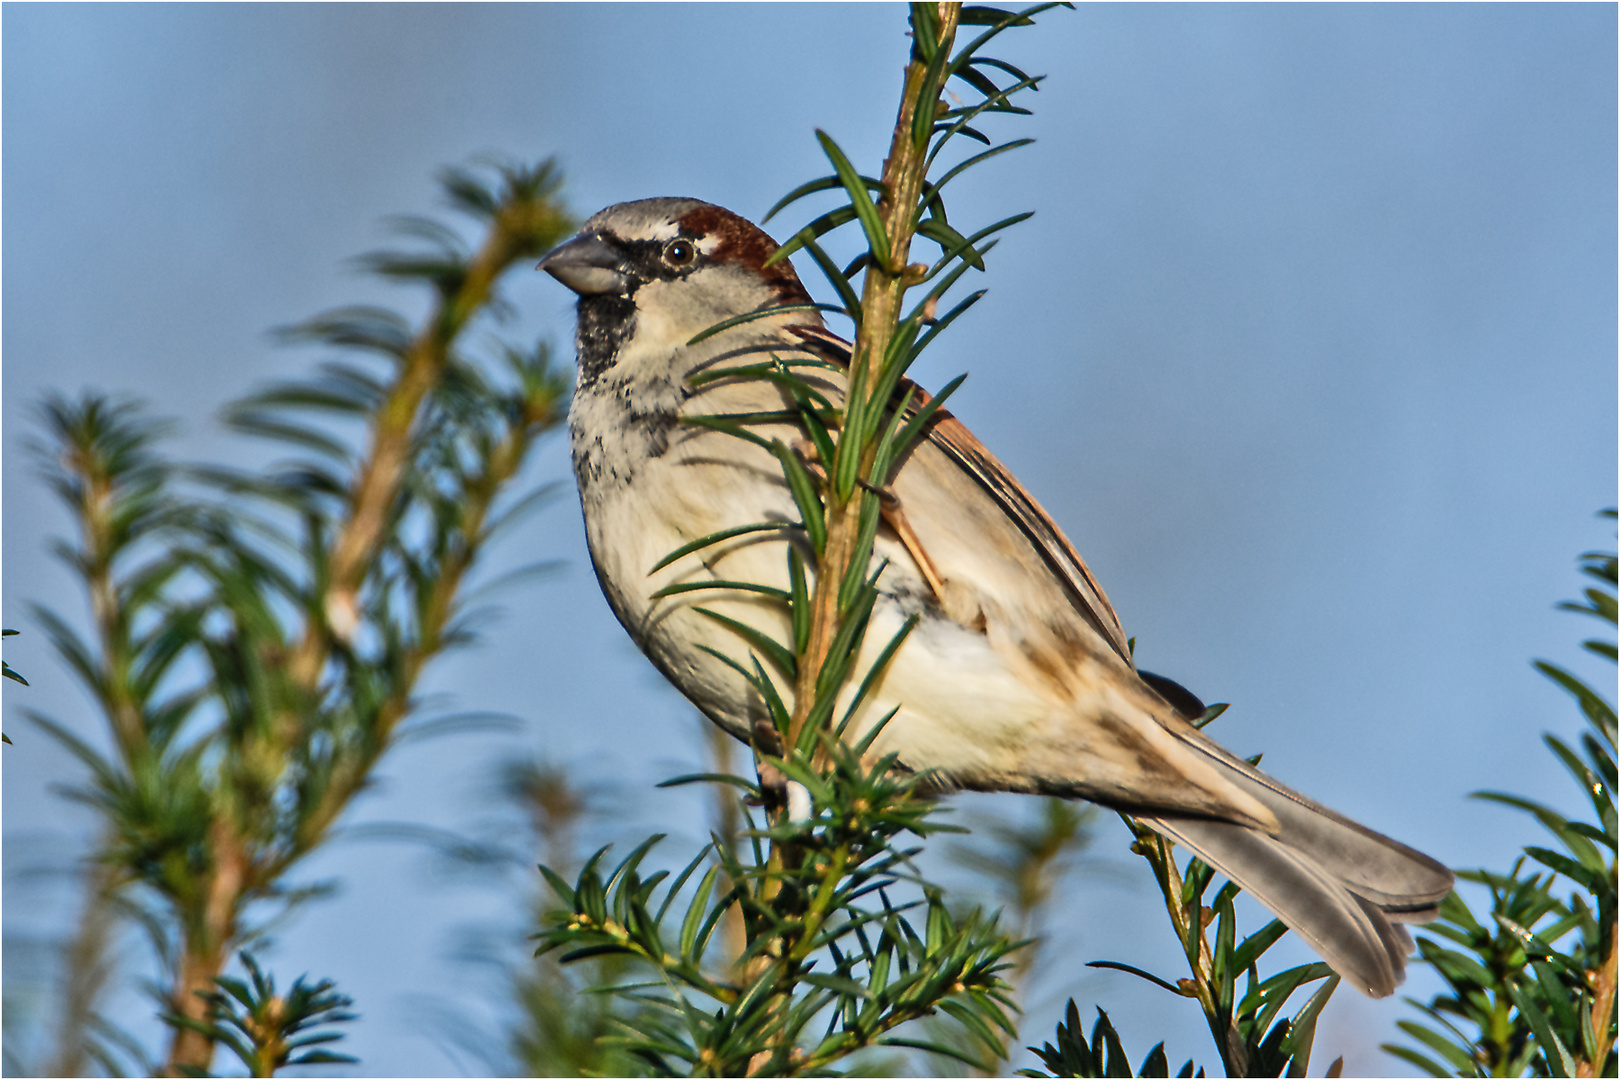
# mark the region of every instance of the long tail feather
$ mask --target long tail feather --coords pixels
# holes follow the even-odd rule
[[[1181,738],[1219,766],[1230,781],[1271,810],[1279,825],[1275,835],[1230,822],[1178,817],[1142,818],[1143,823],[1189,849],[1271,909],[1352,984],[1372,997],[1388,996],[1404,978],[1405,961],[1413,942],[1401,923],[1422,923],[1437,918],[1437,904],[1453,888],[1453,874],[1436,860],[1353,821],[1280,784],[1194,730],[1186,729]]]
[[[1376,998],[1389,995],[1404,978],[1404,964],[1409,945],[1380,909],[1356,896],[1307,856],[1245,826],[1206,820],[1141,818],[1141,822],[1183,846],[1227,876],[1271,910],[1325,959],[1330,966],[1361,991]]]

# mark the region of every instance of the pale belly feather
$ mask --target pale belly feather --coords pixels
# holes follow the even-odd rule
[[[737,672],[705,650],[705,646],[751,667],[749,646],[736,632],[694,610],[701,607],[739,621],[791,646],[791,623],[779,602],[733,590],[715,589],[654,599],[654,594],[671,584],[711,580],[748,581],[784,589],[788,587],[787,539],[775,532],[744,536],[698,551],[655,573],[650,569],[669,553],[707,533],[762,522],[795,522],[799,516],[774,459],[763,451],[719,433],[687,429],[662,456],[640,464],[630,484],[585,492],[587,533],[594,562],[611,604],[657,666],[709,717],[744,740],[765,705]],[[923,618],[849,728],[853,740],[896,706],[901,710],[874,743],[874,754],[894,752],[912,770],[936,769],[963,784],[1002,787],[1020,767],[1031,725],[1052,724],[1061,708],[1050,696],[1033,691],[990,645],[987,632],[963,626],[943,614],[906,548],[884,529],[877,540],[873,564],[887,560],[879,596],[851,682],[834,714],[842,718],[860,680],[912,613]],[[790,707],[794,691],[784,673],[759,659]],[[792,439],[791,428],[774,433]]]
[[[840,719],[866,671],[913,613],[921,620],[847,730],[853,741],[898,705],[899,711],[873,743],[874,756],[893,752],[908,769],[935,771],[942,784],[974,788],[1047,792],[1128,804],[1140,796],[1147,775],[1170,804],[1195,812],[1234,812],[1234,791],[1164,727],[1166,708],[1081,617],[1039,555],[990,498],[959,475],[941,451],[925,442],[902,467],[894,482],[902,507],[946,585],[937,599],[904,545],[884,528],[875,545],[874,566],[886,560],[880,592],[855,669],[833,716]],[[591,555],[609,604],[656,666],[708,717],[745,741],[766,707],[748,681],[708,649],[751,668],[750,646],[738,633],[695,610],[703,607],[791,645],[791,625],[782,605],[766,597],[721,588],[654,598],[670,584],[727,579],[788,588],[787,543],[783,533],[760,533],[721,542],[653,572],[664,556],[702,536],[738,526],[799,520],[775,458],[734,436],[674,423],[654,449],[622,447],[623,461],[580,467],[580,430],[600,431],[626,398],[623,388],[575,400],[575,450]],[[707,412],[764,411],[783,407],[768,385],[713,386],[698,396]],[[792,681],[761,656],[759,661],[791,708]],[[754,425],[760,434],[792,441],[795,427]]]

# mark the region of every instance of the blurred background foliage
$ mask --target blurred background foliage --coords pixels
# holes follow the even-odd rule
[[[1580,795],[1573,817],[1520,792],[1486,791],[1475,796],[1529,813],[1559,846],[1529,845],[1511,866],[1461,871],[1459,877],[1488,889],[1489,905],[1480,913],[1455,892],[1441,909],[1442,918],[1417,939],[1421,957],[1441,974],[1446,988],[1427,1002],[1411,1000],[1423,1016],[1399,1024],[1411,1041],[1384,1047],[1432,1076],[1612,1076],[1616,1074],[1617,949],[1616,858],[1616,717],[1614,700],[1560,665],[1538,660],[1534,667],[1573,698],[1586,728],[1576,737],[1548,732],[1542,742],[1568,773]],[[1581,600],[1562,603],[1559,608],[1597,619],[1613,634],[1617,613],[1615,552],[1584,553],[1578,562],[1588,581]],[[1613,664],[1617,642],[1605,637],[1584,640],[1583,649]],[[1612,523],[1617,516],[1612,508],[1602,514]]]
[[[331,884],[291,881],[302,860],[322,845],[395,743],[464,727],[466,719],[431,708],[416,689],[425,667],[443,652],[471,643],[482,599],[529,574],[526,567],[480,582],[475,564],[488,541],[534,508],[544,491],[512,492],[534,442],[563,421],[567,386],[544,345],[467,348],[466,331],[488,332],[503,314],[498,283],[506,270],[553,247],[575,224],[556,200],[560,179],[551,163],[447,170],[442,181],[447,201],[484,230],[476,248],[429,218],[396,223],[417,247],[367,256],[365,266],[385,278],[428,286],[435,300],[419,328],[381,307],[339,308],[283,333],[348,355],[322,362],[315,376],[276,383],[233,405],[225,419],[238,432],[271,440],[291,455],[263,470],[176,462],[161,446],[167,428],[137,404],[92,393],[43,401],[35,450],[43,476],[79,526],[76,542],[58,541],[56,553],[80,578],[95,630],[84,636],[62,615],[37,605],[31,613],[98,708],[112,740],[109,753],[58,719],[30,709],[23,715],[78,757],[86,777],[62,793],[96,810],[104,838],[89,859],[88,908],[67,956],[66,997],[50,1067],[70,1074],[92,1061],[109,1070],[187,1075],[209,1070],[217,1043],[228,1045],[256,1076],[288,1065],[327,1066],[349,1059],[310,1047],[336,1035],[302,1030],[350,1018],[329,981],[297,982],[283,995],[245,953],[246,980],[225,974],[227,963]],[[108,980],[109,946],[119,921],[144,928],[160,974],[149,989],[172,1032],[163,1051],[148,1048],[96,1003]],[[9,1041],[12,1067],[29,1071]]]

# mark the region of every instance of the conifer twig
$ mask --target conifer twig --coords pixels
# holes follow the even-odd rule
[[[887,194],[876,204],[891,258],[887,266],[871,259],[863,281],[862,317],[851,357],[849,384],[876,393],[878,372],[894,335],[905,290],[920,279],[926,268],[906,264],[916,225],[916,211],[927,173],[927,142],[919,146],[913,135],[916,109],[933,107],[934,101],[918,104],[930,66],[915,56],[905,69],[902,98],[882,178]],[[858,486],[847,500],[829,485],[827,500],[827,542],[817,573],[809,641],[798,670],[794,711],[787,737],[789,745],[794,745],[813,705],[818,678],[830,644],[840,624],[840,588],[856,552],[863,503],[874,495]],[[936,48],[948,54],[954,43],[961,3],[940,3]],[[876,441],[862,452],[861,474],[870,466]],[[850,398],[845,410],[866,404]]]

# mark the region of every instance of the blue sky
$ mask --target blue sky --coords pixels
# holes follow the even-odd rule
[[[1455,866],[1505,865],[1536,830],[1518,815],[1465,798],[1493,786],[1568,803],[1570,792],[1538,733],[1574,730],[1574,710],[1527,663],[1543,656],[1583,668],[1575,644],[1591,629],[1552,606],[1580,588],[1572,557],[1614,541],[1593,512],[1616,501],[1616,10],[1610,5],[1138,6],[1054,12],[995,54],[1048,76],[1027,117],[996,132],[1040,140],[960,181],[952,221],[974,223],[1035,209],[989,259],[988,296],[920,365],[926,386],[970,372],[952,407],[1040,498],[1092,564],[1148,666],[1232,707],[1216,734],[1296,787]],[[144,396],[183,423],[182,453],[242,454],[213,421],[220,404],[318,357],[274,346],[265,331],[345,302],[421,303],[356,276],[346,259],[384,243],[385,215],[435,210],[434,172],[480,153],[560,158],[577,213],[633,197],[694,194],[756,218],[792,186],[826,171],[811,131],[825,127],[865,171],[879,168],[906,48],[898,5],[6,6],[3,13],[4,625],[24,629],[5,654],[35,685],[5,695],[5,822],[6,937],[65,928],[79,900],[60,874],[91,835],[92,819],[48,791],[76,768],[18,717],[36,707],[91,733],[98,723],[26,614],[36,601],[83,620],[83,603],[46,548],[67,526],[22,453],[40,393],[92,386]],[[430,682],[462,706],[521,715],[522,729],[402,748],[353,821],[413,821],[469,831],[488,821],[491,762],[516,753],[542,755],[601,785],[620,835],[661,822],[689,839],[704,827],[698,801],[650,787],[702,754],[693,711],[637,655],[596,592],[571,495],[507,539],[491,568],[556,557],[565,568],[512,598],[480,648],[441,665]],[[514,895],[445,876],[420,848],[350,840],[305,870],[342,886],[279,933],[270,961],[287,979],[306,969],[339,980],[365,1015],[348,1040],[369,1074],[465,1069],[438,1020],[447,1006],[477,1014],[489,988],[452,955],[462,926],[516,919]],[[1121,874],[1076,876],[1055,936],[1072,963],[1043,979],[1024,1034],[1038,1042],[1068,995],[1108,1005],[1133,1049],[1168,1036],[1170,1057],[1212,1059],[1197,1025],[1124,975],[1072,972],[1101,956],[1173,971],[1173,946],[1115,827],[1098,840]],[[1320,1063],[1344,1052],[1350,1074],[1396,1067],[1375,1052],[1404,1007],[1341,993],[1322,1022]],[[513,282],[519,333],[547,334],[569,354],[571,297],[543,274]],[[554,440],[535,461],[533,481],[568,480],[564,446]]]

